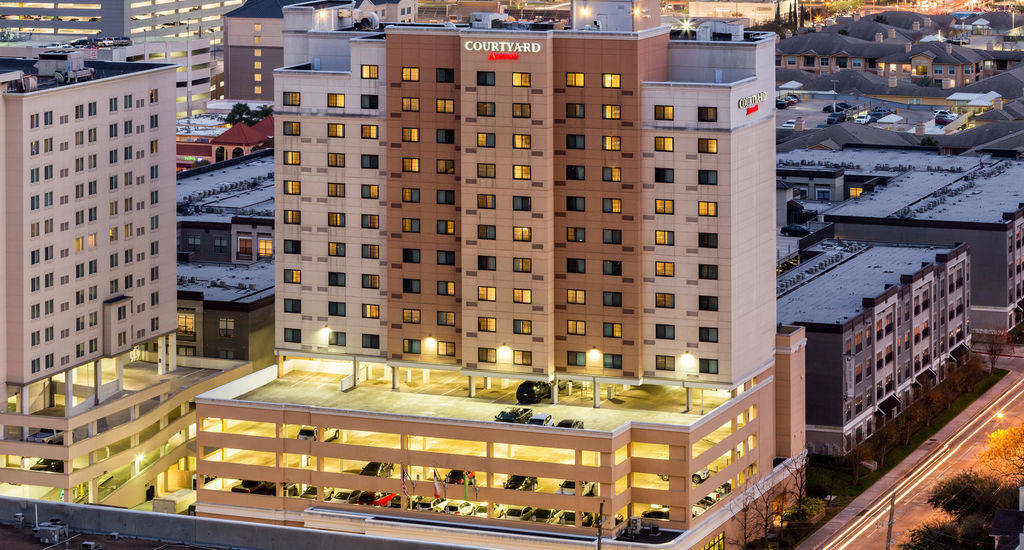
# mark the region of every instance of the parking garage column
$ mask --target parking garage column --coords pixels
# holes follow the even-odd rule
[[[284,375],[284,366],[285,356],[279,354],[277,364],[277,377],[281,379]]]
[[[391,380],[392,390],[399,390],[399,368],[396,366],[391,366]]]
[[[593,404],[593,408],[600,408],[600,386],[599,382],[595,379],[592,384]]]
[[[157,364],[158,374],[164,374],[167,372],[166,363],[166,339],[164,335],[157,338]]]
[[[70,417],[72,413],[72,409],[74,405],[74,382],[75,380],[74,369],[66,370],[64,374],[65,379],[64,386],[64,390],[65,416]]]
[[[97,483],[95,478],[90,478],[87,483],[88,489],[88,503],[96,503],[98,500],[98,492]]]
[[[468,390],[468,397],[472,398],[475,397],[476,391],[476,381],[474,376],[467,376]]]
[[[171,372],[175,371],[177,366],[177,358],[176,335],[177,334],[172,332],[168,337],[168,348],[167,352],[168,358],[168,370]]]
[[[559,396],[558,394],[559,390],[558,385],[558,381],[553,379],[551,390],[551,404],[558,404],[558,400]]]
[[[692,388],[686,386],[685,390],[686,400],[686,408],[685,412],[689,412],[692,408]]]
[[[20,413],[24,415],[30,414],[29,409],[28,384],[21,386],[20,390],[19,399]],[[28,437],[28,426],[22,426],[22,441]]]

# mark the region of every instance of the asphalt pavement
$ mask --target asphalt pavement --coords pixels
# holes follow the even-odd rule
[[[886,548],[891,497],[895,487],[895,508],[893,516],[893,548],[904,540],[909,530],[930,518],[942,516],[927,503],[929,491],[941,479],[976,466],[978,453],[984,449],[987,436],[991,432],[1024,422],[1024,356],[1024,348],[1018,348],[1013,357],[1002,358],[995,366],[1012,371],[892,470],[869,488],[824,526],[799,546],[798,550],[849,550]]]

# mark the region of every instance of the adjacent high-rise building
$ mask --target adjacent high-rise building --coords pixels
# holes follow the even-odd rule
[[[243,373],[229,364],[214,370],[177,367],[174,345],[176,298],[174,141],[175,67],[167,64],[84,61],[82,52],[43,53],[36,59],[0,58],[0,162],[6,207],[0,217],[0,239],[4,243],[1,302],[5,317],[0,342],[4,360],[0,375],[7,412],[0,427],[0,493],[48,499],[134,505],[146,499],[146,485],[190,487],[189,445],[194,417],[188,403],[195,394]]]
[[[482,546],[511,545],[489,529],[532,517],[531,530],[590,530],[602,505],[608,530],[620,529],[613,517],[643,516],[680,531],[679,548],[723,543],[734,508],[721,503],[771,488],[803,451],[803,330],[775,327],[774,218],[774,35],[716,23],[686,33],[660,26],[657,1],[575,2],[573,24],[513,22],[498,14],[475,14],[471,24],[383,24],[348,2],[313,2],[284,7],[284,66],[275,72],[277,366],[197,398],[200,420],[199,513],[350,530],[374,528],[332,512],[360,504],[379,504],[373,514],[455,520],[477,527],[444,536]],[[399,523],[402,537],[438,538],[441,534]]]
[[[68,36],[97,35],[109,37],[151,38],[164,37],[195,37],[209,39],[214,46],[220,44],[223,36],[222,15],[245,1],[243,0],[228,0],[208,2],[197,0],[172,0],[168,1],[146,0],[135,2],[101,0],[96,3],[69,3],[37,2],[7,3],[3,9],[4,18],[0,18],[0,29],[9,29],[20,34]]]

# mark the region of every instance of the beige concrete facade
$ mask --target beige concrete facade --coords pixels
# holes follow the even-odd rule
[[[41,60],[0,58],[4,94],[0,95],[0,149],[6,207],[2,223],[4,292],[0,295],[6,318],[3,331],[5,412],[0,420],[0,492],[28,497],[134,505],[144,499],[146,484],[173,470],[184,475],[180,483],[188,487],[188,426],[193,422],[187,399],[213,384],[197,384],[201,370],[172,374],[177,367],[174,343],[176,301],[174,143],[175,81],[173,65],[85,61],[83,71],[93,70],[92,79],[61,85],[53,72],[81,63],[80,52],[70,52],[59,59]]]

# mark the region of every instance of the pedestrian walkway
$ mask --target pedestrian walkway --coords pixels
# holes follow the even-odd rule
[[[1017,369],[1012,369],[1009,373],[972,403],[928,440],[862,493],[828,522],[798,546],[796,550],[814,550],[824,543],[834,534],[856,518],[882,494],[893,486],[934,450],[977,415],[985,407],[997,398],[1023,376]],[[999,368],[1009,368],[1009,365],[998,365]]]

